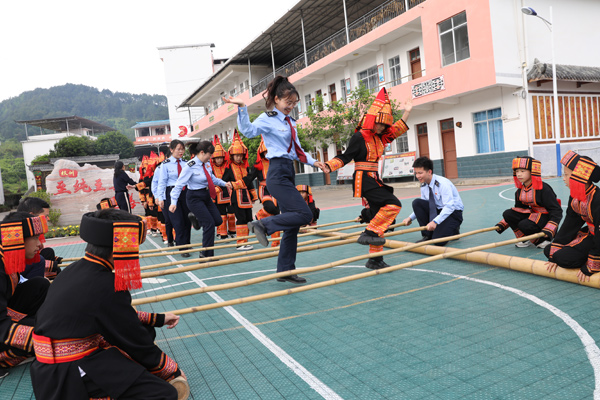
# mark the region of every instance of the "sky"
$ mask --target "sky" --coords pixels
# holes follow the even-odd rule
[[[226,1],[212,0],[106,0],[102,1],[60,0],[50,1],[30,0],[26,1],[2,0],[0,6],[0,101],[39,87],[46,88],[70,83],[87,85],[101,89],[139,94],[167,94],[163,66],[156,47],[205,43],[214,43],[213,54],[215,58],[230,58],[288,11],[299,0],[230,0]]]

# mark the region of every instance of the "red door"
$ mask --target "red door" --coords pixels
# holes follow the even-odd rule
[[[458,178],[456,148],[453,118],[440,121],[440,127],[442,139],[442,143],[444,167],[444,174],[446,178],[451,179]]]

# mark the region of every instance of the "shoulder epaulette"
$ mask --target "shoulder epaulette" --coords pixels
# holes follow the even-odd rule
[[[439,187],[440,185],[439,181],[436,180],[434,185]]]
[[[272,117],[277,115],[277,112],[275,111],[266,111],[265,113],[268,117]]]
[[[170,158],[168,158],[164,160],[163,163],[164,164],[168,163],[169,161],[170,163]]]
[[[190,160],[187,164],[190,168],[191,167],[195,165],[196,164],[194,160]]]
[[[295,118],[291,117],[293,116],[288,115],[287,117],[291,118],[289,119],[295,122],[296,121]]]
[[[427,183],[423,182],[421,185],[421,187],[427,186]]]

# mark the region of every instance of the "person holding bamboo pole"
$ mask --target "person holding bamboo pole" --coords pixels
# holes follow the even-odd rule
[[[146,224],[141,218],[121,210],[108,209],[84,214],[80,226],[80,236],[87,244],[85,257],[69,266],[56,278],[36,316],[32,337],[36,358],[31,367],[31,378],[36,399],[53,400],[101,398],[178,399],[176,387],[185,376],[177,364],[155,344],[155,327],[176,327],[180,317],[172,313],[159,314],[137,311],[132,307],[130,290],[142,288],[139,260],[139,246],[146,239]]]
[[[544,249],[544,253],[548,259],[547,270],[552,273],[556,270],[557,266],[570,269],[579,269],[577,275],[579,282],[587,282],[594,273],[600,272],[600,236],[599,232],[600,214],[600,192],[594,183],[600,181],[600,168],[591,158],[579,155],[572,151],[568,151],[560,161],[564,166],[563,180],[570,191],[569,201],[565,219],[560,227],[552,244]]]
[[[384,184],[380,177],[378,162],[384,153],[384,146],[408,131],[406,121],[412,108],[412,101],[408,100],[405,104],[405,108],[401,119],[394,123],[391,105],[386,89],[382,88],[350,140],[347,150],[342,154],[326,162],[327,172],[338,170],[351,161],[355,160],[355,170],[353,178],[354,197],[365,197],[370,205],[378,208],[377,214],[370,220],[369,224],[358,238],[358,243],[369,246],[369,252],[374,256],[368,259],[366,267],[372,269],[380,269],[390,266],[383,261],[383,257],[375,255],[382,251],[386,240],[383,236],[385,232],[401,210],[401,202],[393,193],[393,188]]]
[[[531,157],[518,157],[512,160],[513,177],[517,190],[515,194],[515,206],[503,212],[503,220],[496,224],[497,229],[500,234],[510,227],[517,238],[544,231],[547,237],[518,243],[514,246],[521,248],[533,246],[544,249],[550,244],[557,230],[563,214],[559,200],[551,187],[541,179],[541,162]]]
[[[255,233],[258,240],[266,248],[269,244],[267,236],[278,231],[283,231],[277,265],[277,272],[287,271],[295,269],[298,235],[300,227],[311,222],[312,216],[309,207],[295,188],[294,160],[325,170],[325,164],[315,160],[302,149],[296,130],[296,122],[289,115],[299,101],[299,93],[287,77],[278,75],[268,84],[264,95],[267,111],[259,116],[254,122],[250,122],[248,111],[243,101],[238,98],[223,98],[224,102],[238,105],[238,127],[243,135],[250,138],[260,135],[264,138],[270,163],[270,172],[267,177],[267,186],[270,192],[277,200],[282,213],[249,223],[249,231]],[[278,281],[286,281],[298,284],[306,283],[306,279],[295,275],[279,278]]]

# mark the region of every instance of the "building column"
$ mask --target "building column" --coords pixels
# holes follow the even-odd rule
[[[347,16],[346,2],[347,1],[343,0],[344,15],[345,21],[345,26],[347,42],[346,44],[348,44],[350,43],[349,32]]]
[[[303,42],[304,54],[305,68],[308,67],[307,51],[306,46],[305,36],[305,32],[303,20],[303,15],[302,10],[300,10],[301,22],[302,34]]]
[[[249,81],[248,79],[249,85],[248,89],[249,91],[249,98],[251,98],[253,97],[252,90],[252,77],[251,68],[251,64],[249,56],[248,57],[248,65]]]
[[[273,77],[274,79],[276,75],[275,69],[276,71],[275,65],[274,54],[272,38],[271,36],[270,44],[272,59]]]

